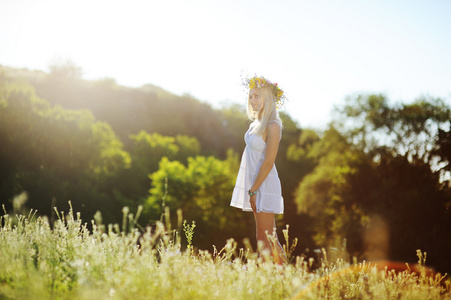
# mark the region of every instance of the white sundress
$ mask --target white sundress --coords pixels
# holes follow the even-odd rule
[[[261,135],[251,134],[253,127],[252,123],[244,137],[246,145],[242,157],[239,171],[233,193],[230,206],[242,209],[244,211],[253,211],[250,204],[248,192],[255,180],[265,156],[266,149],[266,145]],[[275,163],[268,175],[261,185],[257,192],[256,201],[256,209],[257,213],[263,212],[266,213],[283,214],[284,209],[283,198],[281,192],[281,186]],[[278,122],[274,120],[273,122]]]

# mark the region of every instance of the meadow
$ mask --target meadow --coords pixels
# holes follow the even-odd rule
[[[172,229],[168,210],[153,227],[143,228],[137,225],[140,209],[134,214],[124,207],[122,224],[104,225],[99,212],[90,223],[83,223],[80,213],[74,213],[71,207],[68,213],[55,210],[56,220],[51,223],[47,217],[36,216],[35,210],[26,215],[4,215],[0,217],[0,299],[231,299],[451,299],[451,282],[445,275],[431,273],[424,267],[426,254],[418,250],[419,267],[416,272],[390,270],[374,263],[362,262],[350,262],[338,257],[329,257],[323,248],[317,259],[290,256],[290,263],[278,265],[271,262],[269,252],[254,250],[248,241],[244,242],[247,249],[238,249],[236,241],[230,238],[222,249],[213,247],[211,251],[195,249],[192,244],[192,239],[195,234],[195,223],[184,222],[179,212],[176,229]],[[296,243],[289,240],[288,227],[284,232],[285,246],[289,255]]]

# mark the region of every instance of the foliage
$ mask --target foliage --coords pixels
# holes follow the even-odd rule
[[[451,172],[451,129],[447,131],[440,129],[438,130],[437,147],[437,148],[433,154],[439,156],[441,160],[438,162],[443,164],[443,169],[448,172]]]
[[[74,62],[70,60],[65,60],[67,61],[55,61],[49,66],[50,76],[52,77],[56,80],[77,80],[82,78],[82,71],[81,67],[77,66]]]
[[[59,72],[67,71],[67,75],[53,76],[54,71],[47,76],[43,76],[36,80],[28,80],[35,87],[37,95],[47,100],[53,104],[58,104],[66,108],[77,109],[89,109],[98,120],[106,122],[110,125],[124,144],[128,147],[133,141],[129,140],[130,135],[139,133],[141,130],[166,136],[184,135],[196,138],[200,144],[200,149],[203,155],[209,155],[216,154],[220,157],[224,157],[226,151],[230,146],[228,139],[222,138],[228,130],[223,124],[221,113],[212,109],[208,104],[201,102],[189,95],[176,96],[158,87],[149,84],[139,88],[131,88],[118,85],[114,79],[107,78],[96,81],[87,81],[71,76],[73,67],[72,63],[57,65]]]
[[[388,244],[385,255],[391,259],[404,260],[409,256],[408,252],[412,247],[421,248],[432,254],[428,258],[429,264],[440,270],[450,270],[451,264],[446,258],[451,249],[448,239],[451,226],[451,215],[446,206],[451,196],[450,190],[441,186],[438,173],[431,174],[429,165],[419,162],[414,164],[409,162],[405,157],[385,157],[378,163],[367,161],[360,164],[355,173],[347,177],[347,182],[341,190],[341,195],[346,201],[347,207],[358,207],[369,219],[367,224],[362,230],[362,237],[352,245],[361,253],[365,252],[364,248],[370,249],[375,247],[374,243],[381,243],[381,241],[375,241],[368,235],[376,230],[383,234],[387,234],[387,240],[383,242]],[[377,219],[379,224],[372,224],[373,219]],[[366,250],[370,256],[371,250]],[[389,233],[384,233],[385,229]]]
[[[229,207],[229,201],[244,145],[243,135],[249,123],[242,105],[229,105],[217,110],[189,95],[177,96],[151,84],[137,88],[123,87],[110,78],[91,81],[82,79],[81,69],[70,61],[50,68],[50,73],[0,67],[0,201],[6,208],[20,213],[20,200],[14,205],[13,196],[25,191],[29,196],[26,205],[53,219],[55,215],[51,208],[71,199],[75,209],[90,217],[98,210],[102,210],[104,219],[110,222],[121,222],[120,208],[125,205],[134,209],[145,205],[141,225],[150,224],[159,218],[165,204],[174,210],[180,208],[197,225],[192,247],[210,248],[212,244],[223,243],[230,235],[240,242],[245,237],[254,237],[252,215]],[[324,132],[301,128],[285,112],[281,112],[284,128],[276,162],[283,190],[285,213],[277,222],[290,224],[290,233],[299,239],[299,247],[293,255],[314,255],[307,248],[346,246],[350,255],[369,259],[385,256],[392,259],[412,261],[411,249],[422,248],[431,253],[428,262],[443,271],[451,271],[449,236],[451,199],[450,167],[450,109],[443,100],[425,96],[407,104],[393,104],[383,95],[361,95],[348,98],[333,123]],[[368,236],[379,237],[382,241],[368,240]]]
[[[410,161],[420,160],[432,165],[436,147],[437,149],[436,139],[439,129],[450,129],[451,121],[451,108],[447,106],[443,100],[438,98],[419,98],[412,103],[389,106],[386,97],[382,95],[359,95],[355,99],[349,98],[343,108],[339,111],[343,118],[341,122],[354,142],[366,151],[372,151],[373,155],[385,149],[392,150],[391,154],[406,156]]]
[[[353,103],[350,99],[342,111],[343,117],[324,133],[323,137],[307,148],[307,154],[300,151],[292,152],[297,155],[311,156],[318,163],[312,172],[305,177],[299,185],[296,198],[298,209],[310,215],[314,221],[315,239],[317,244],[326,247],[335,247],[345,240],[349,254],[368,259],[391,259],[412,261],[413,257],[408,254],[410,248],[422,248],[435,254],[428,259],[430,264],[439,270],[451,270],[451,262],[448,257],[451,247],[447,241],[451,219],[449,208],[451,190],[441,173],[435,170],[437,155],[446,160],[446,139],[441,128],[449,123],[449,108],[440,100],[420,100],[413,103],[390,107],[382,95],[358,96]]]
[[[125,87],[117,84],[114,79],[107,78],[95,81],[88,81],[80,78],[73,69],[77,67],[70,62],[52,66],[50,74],[38,71],[19,70],[0,66],[5,72],[2,81],[25,81],[34,87],[37,95],[55,105],[60,105],[66,109],[89,109],[96,119],[108,123],[120,139],[131,156],[131,167],[119,170],[116,175],[104,182],[111,190],[107,194],[112,194],[115,202],[135,208],[145,200],[150,182],[148,175],[156,171],[163,154],[171,160],[177,160],[186,166],[188,157],[203,156],[214,156],[219,159],[227,159],[229,150],[239,154],[245,149],[243,136],[249,124],[242,105],[231,104],[216,110],[188,95],[177,96],[151,84],[136,88]],[[300,132],[297,124],[286,114],[281,112],[284,128],[278,156],[276,163],[280,174],[285,201],[286,213],[283,218],[285,223],[291,223],[295,235],[303,235],[305,239],[309,234],[307,228],[308,219],[297,215],[293,197],[293,193],[299,181],[309,170],[301,159],[296,161],[287,158],[286,153],[289,146],[297,142]],[[175,143],[170,142],[165,145],[150,145],[145,134],[156,140],[167,140],[175,138]],[[254,235],[246,221],[238,231],[248,236]],[[174,144],[179,150],[173,155],[173,150],[164,149]],[[119,210],[119,207],[100,205],[98,207],[109,207],[112,211]],[[58,72],[67,73],[54,76],[53,67],[57,67]],[[91,181],[92,186],[96,186],[99,181]],[[236,178],[236,172],[232,172],[232,177]],[[131,138],[139,135],[140,139]]]
[[[178,135],[175,137],[167,136],[163,136],[157,133],[150,134],[142,130],[138,134],[131,134],[130,138],[133,142],[133,146],[130,147],[130,151],[133,157],[137,160],[139,165],[145,169],[147,174],[154,172],[158,169],[158,164],[162,157],[166,157],[177,160],[181,162],[186,162],[188,157],[191,157],[199,154],[200,150],[200,145],[196,138],[182,135]]]
[[[299,129],[298,125],[289,116],[281,110],[280,114],[283,124],[282,138],[279,147],[278,154],[276,160],[276,164],[282,187],[282,194],[284,198],[284,207],[283,224],[290,224],[290,228],[291,234],[299,239],[299,243],[302,247],[297,248],[295,254],[299,255],[309,248],[312,249],[316,246],[312,238],[313,232],[312,223],[308,215],[303,213],[299,214],[297,209],[297,205],[295,201],[295,192],[301,180],[314,169],[315,163],[310,157],[303,156],[297,154],[304,152],[308,145],[302,141],[302,137],[311,132],[315,132],[309,129]],[[282,235],[281,231],[278,235]],[[277,227],[284,227],[282,225]]]
[[[344,200],[339,193],[341,186],[346,183],[346,177],[356,171],[354,166],[363,154],[355,150],[337,130],[331,126],[324,134],[323,138],[319,140],[305,137],[307,143],[309,140],[308,152],[303,155],[307,156],[318,163],[312,172],[305,176],[299,185],[296,195],[296,201],[299,211],[306,213],[314,220],[315,231],[314,240],[319,245],[330,247],[336,247],[341,244],[341,240],[350,236],[354,233],[353,226],[349,226],[351,221],[358,220],[358,225],[362,225],[363,220],[361,215],[357,212],[350,209],[343,211]]]
[[[127,147],[130,153],[131,159],[131,167],[123,170],[118,174],[115,181],[115,185],[122,194],[128,196],[123,202],[131,206],[136,207],[145,202],[148,196],[149,183],[149,179],[148,175],[158,170],[159,166],[159,161],[164,157],[176,160],[186,164],[188,157],[197,155],[200,151],[200,145],[196,138],[182,135],[177,135],[176,137],[168,136],[164,136],[157,133],[150,134],[142,130],[139,133],[130,135],[131,144]],[[133,180],[124,180],[126,178]]]
[[[77,299],[125,299],[287,299],[341,299],[345,298],[364,299],[394,298],[399,299],[451,299],[451,284],[438,274],[430,275],[422,271],[416,273],[379,270],[374,264],[362,263],[352,266],[340,259],[334,262],[321,258],[322,267],[314,271],[309,270],[314,260],[305,261],[299,256],[293,264],[279,265],[262,261],[262,256],[268,256],[269,252],[258,254],[249,249],[239,249],[231,238],[220,251],[194,251],[190,248],[182,251],[178,232],[167,230],[160,221],[154,229],[147,228],[142,232],[132,226],[137,218],[125,210],[123,229],[116,225],[102,225],[100,214],[92,222],[92,232],[88,230],[87,224],[82,221],[79,212],[75,216],[71,209],[67,215],[63,211],[53,225],[45,217],[21,216],[12,217],[7,215],[0,217],[0,264],[0,298]]]
[[[183,230],[185,234],[187,242],[187,245],[188,251],[192,251],[193,250],[192,241],[194,233],[194,229],[196,226],[194,221],[193,220],[192,225],[187,224],[186,220],[184,220],[183,225]]]
[[[198,229],[200,240],[197,244],[199,246],[210,247],[216,240],[223,241],[224,235],[232,235],[238,238],[244,238],[249,231],[239,232],[243,224],[249,224],[249,219],[245,215],[229,207],[230,193],[234,186],[236,173],[233,166],[237,157],[222,161],[212,157],[197,156],[188,158],[188,162],[186,166],[178,161],[171,161],[165,157],[161,160],[158,170],[149,176],[151,180],[150,196],[145,204],[145,213],[151,215],[150,219],[155,220],[161,215],[165,206],[173,210],[180,208],[186,217],[195,221]],[[216,234],[221,231],[221,235]]]
[[[96,209],[90,205],[90,200],[94,198],[101,204],[107,189],[102,183],[107,181],[119,171],[130,166],[130,155],[122,149],[122,145],[108,124],[96,121],[89,111],[66,110],[59,106],[51,106],[47,101],[37,98],[32,89],[27,86],[11,83],[1,83],[0,88],[0,95],[2,102],[0,109],[0,137],[2,144],[0,151],[0,163],[2,167],[0,183],[0,189],[3,204],[14,195],[27,191],[30,196],[30,204],[39,209],[43,213],[51,213],[52,200],[57,201],[65,201],[72,199],[78,208],[87,207],[85,211],[93,214]]]

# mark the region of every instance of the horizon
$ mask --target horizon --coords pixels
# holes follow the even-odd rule
[[[451,36],[446,32],[451,25],[448,15],[451,10],[451,2],[437,0],[426,3],[419,1],[399,1],[395,3],[385,0],[374,3],[357,3],[350,0],[313,2],[307,1],[215,1],[197,0],[187,3],[180,0],[162,2],[152,1],[86,1],[64,1],[48,0],[37,3],[31,0],[0,2],[0,64],[11,67],[45,71],[56,61],[70,60],[83,70],[83,79],[90,80],[112,78],[120,85],[136,88],[150,83],[176,95],[188,94],[219,109],[223,104],[244,103],[247,97],[241,85],[241,75],[257,74],[279,84],[289,99],[284,109],[300,126],[322,129],[330,122],[333,106],[344,105],[344,98],[359,94],[382,93],[393,103],[409,103],[422,96],[440,97],[451,105],[451,59]]]

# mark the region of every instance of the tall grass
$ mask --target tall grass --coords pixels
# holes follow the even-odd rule
[[[124,208],[123,225],[102,225],[100,213],[88,224],[83,222],[79,213],[74,214],[71,208],[68,213],[59,212],[57,221],[51,225],[46,217],[37,217],[33,214],[10,216],[5,213],[0,219],[0,299],[138,299],[357,299],[451,299],[451,285],[439,275],[420,273],[381,271],[373,265],[364,262],[351,266],[343,260],[328,261],[324,255],[320,261],[321,267],[315,270],[311,270],[312,260],[306,261],[301,257],[294,258],[290,264],[280,265],[273,264],[269,258],[269,252],[257,253],[249,249],[237,249],[237,243],[231,238],[221,250],[194,250],[190,242],[196,226],[183,223],[188,246],[182,250],[181,234],[160,221],[152,228],[141,229],[135,226],[137,217]],[[288,231],[286,237],[288,243]]]

